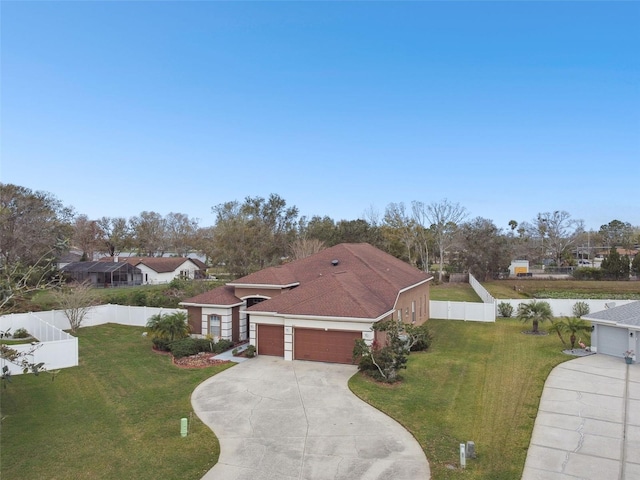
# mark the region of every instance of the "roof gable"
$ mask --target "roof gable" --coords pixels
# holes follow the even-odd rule
[[[235,296],[235,288],[231,286],[225,285],[203,293],[180,302],[180,304],[189,305],[213,305],[230,306],[242,303],[242,300]]]
[[[633,302],[583,316],[581,318],[588,320],[600,320],[610,322],[615,322],[619,324],[636,326],[640,326],[640,301]]]

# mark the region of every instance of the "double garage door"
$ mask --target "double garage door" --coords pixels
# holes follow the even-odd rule
[[[601,325],[598,326],[597,343],[597,352],[603,354],[619,357],[622,357],[625,351],[628,350],[629,340],[629,334],[627,329]]]
[[[362,339],[362,332],[300,328],[293,328],[293,359],[348,364],[353,363],[352,354],[356,339]],[[258,354],[267,355],[284,356],[284,326],[279,326],[257,324],[257,348]]]

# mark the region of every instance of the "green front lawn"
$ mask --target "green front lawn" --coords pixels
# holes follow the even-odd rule
[[[533,336],[521,334],[529,328],[516,320],[501,320],[490,324],[430,319],[429,324],[434,337],[433,345],[428,352],[410,354],[407,370],[401,371],[405,381],[395,386],[379,385],[359,374],[351,378],[349,385],[354,393],[400,422],[415,436],[423,448],[430,464],[433,480],[462,479],[511,480],[521,478],[527,451],[545,379],[554,366],[571,358],[561,353],[562,346],[556,336]],[[459,464],[459,444],[470,440],[476,442],[477,460],[468,460],[466,471],[449,469]]]
[[[75,479],[199,479],[218,461],[219,445],[214,433],[193,415],[189,434],[185,439],[180,436],[180,418],[191,417],[190,395],[200,382],[233,364],[191,370],[180,369],[171,364],[170,357],[152,353],[150,339],[140,335],[145,329],[111,324],[78,330],[80,366],[61,370],[52,382],[50,374],[16,376],[6,389],[0,392],[1,439],[0,478],[64,480]]]

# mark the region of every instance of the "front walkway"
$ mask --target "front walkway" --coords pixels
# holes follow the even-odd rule
[[[626,365],[623,359],[602,355],[592,355],[563,363],[554,368],[545,383],[525,465],[522,480],[640,480],[640,364]]]
[[[220,441],[221,451],[218,463],[204,476],[202,480],[294,480],[387,480],[426,480],[430,478],[428,462],[418,442],[399,424],[353,395],[347,387],[348,380],[356,371],[356,366],[299,361],[285,361],[278,357],[259,356],[211,377],[196,388],[191,399],[195,412],[214,432]]]

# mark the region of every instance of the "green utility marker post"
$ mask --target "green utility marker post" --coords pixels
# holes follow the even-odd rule
[[[188,419],[186,418],[182,418],[181,421],[181,429],[180,429],[182,438],[187,436],[188,424]]]

